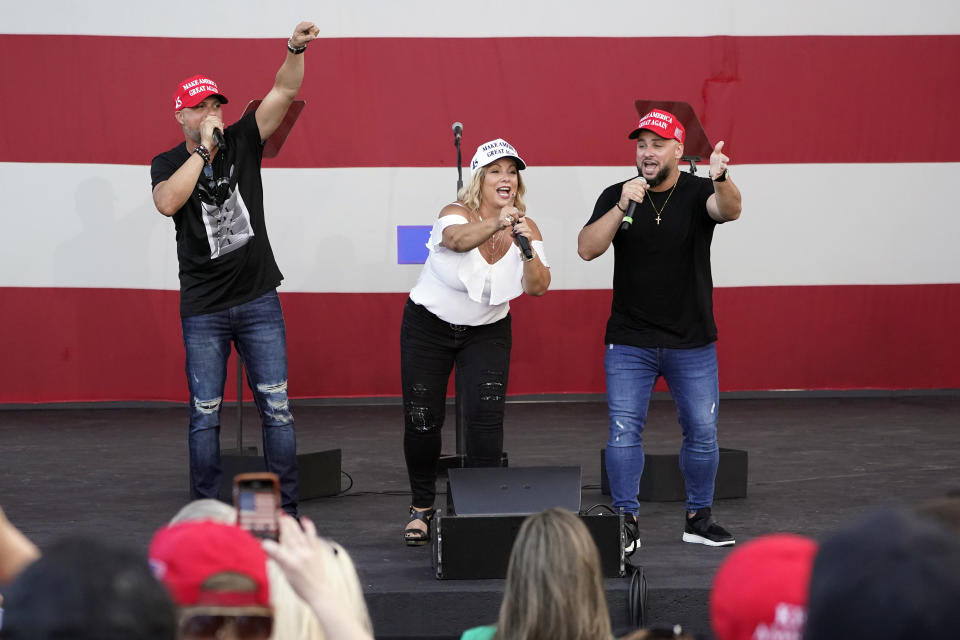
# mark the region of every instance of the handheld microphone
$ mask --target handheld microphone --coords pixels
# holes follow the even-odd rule
[[[213,133],[213,138],[219,149],[223,150],[226,149],[226,143],[222,131],[218,128],[214,128]]]
[[[521,235],[517,236],[517,241],[523,254],[524,258],[528,261],[532,260],[534,256],[533,255],[532,249],[528,240],[525,236]]]
[[[633,216],[637,205],[637,201],[631,200],[629,204],[620,227],[620,231],[626,231],[631,227],[633,220]],[[639,178],[645,186],[648,182],[641,176]]]
[[[452,128],[455,138],[455,143],[460,141],[462,135],[463,127],[462,123],[458,122],[452,124]]]

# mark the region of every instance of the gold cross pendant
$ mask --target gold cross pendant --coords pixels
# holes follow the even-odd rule
[[[659,225],[661,220],[659,213],[658,214],[656,218],[656,222],[658,226]]]

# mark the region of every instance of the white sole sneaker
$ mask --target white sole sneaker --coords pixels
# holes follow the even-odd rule
[[[721,541],[714,541],[696,534],[685,532],[684,531],[682,539],[685,542],[690,543],[701,544],[714,547],[729,546],[735,545],[735,540],[733,539]]]

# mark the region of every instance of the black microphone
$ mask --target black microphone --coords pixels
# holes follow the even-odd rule
[[[226,143],[223,134],[219,128],[214,128],[213,133],[213,138],[219,149],[223,150],[226,149]]]
[[[529,261],[533,259],[533,253],[532,249],[528,240],[525,236],[521,235],[517,235],[516,238],[522,252],[526,260]]]
[[[629,204],[620,227],[620,231],[626,231],[631,227],[633,220],[633,216],[637,205],[637,201],[631,200]],[[641,176],[639,178],[645,186],[647,184],[646,180]]]
[[[452,124],[452,129],[454,133],[455,139],[455,143],[460,141],[462,135],[463,127],[462,123],[456,122]]]

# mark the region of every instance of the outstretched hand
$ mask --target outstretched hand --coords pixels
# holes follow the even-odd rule
[[[372,640],[372,636],[351,613],[351,609],[346,600],[346,594],[340,592],[330,578],[333,570],[326,566],[323,545],[329,545],[327,541],[317,536],[314,523],[308,518],[302,517],[302,528],[295,519],[286,514],[281,514],[279,524],[279,543],[269,540],[263,540],[263,549],[280,567],[293,589],[312,609],[327,637],[334,637],[346,640]]]
[[[324,597],[324,574],[323,557],[318,548],[323,542],[316,534],[315,524],[308,518],[304,517],[302,529],[295,519],[286,514],[281,514],[279,519],[280,543],[265,539],[263,544],[265,551],[280,566],[294,590],[308,603],[319,597]]]
[[[713,181],[720,176],[726,171],[728,167],[729,157],[725,155],[722,151],[724,145],[724,141],[719,141],[714,148],[710,158],[710,176]]]

